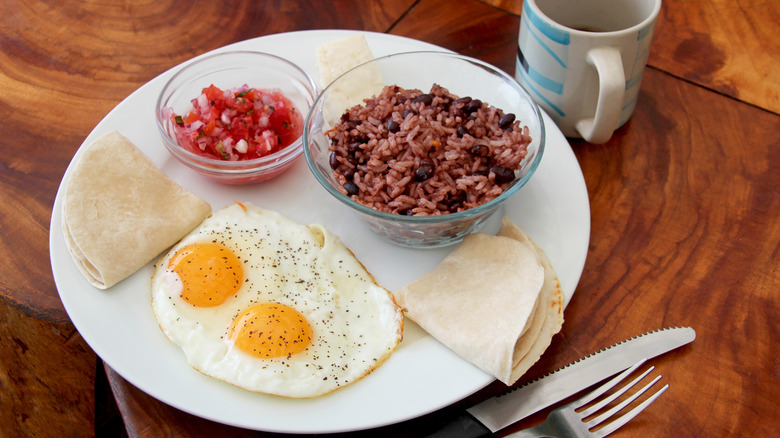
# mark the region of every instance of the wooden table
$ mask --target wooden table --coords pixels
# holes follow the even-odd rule
[[[570,141],[587,181],[592,217],[591,243],[583,275],[566,313],[566,324],[541,361],[520,382],[525,382],[614,342],[650,330],[671,326],[691,326],[698,332],[696,342],[652,361],[672,389],[617,435],[627,437],[774,436],[780,429],[776,400],[780,394],[779,332],[780,199],[776,194],[780,180],[780,25],[780,2],[751,0],[709,2],[665,0],[634,117],[605,145]],[[239,436],[267,436],[272,434],[237,430],[188,415],[150,398],[104,366],[73,327],[58,297],[48,259],[49,222],[56,191],[67,165],[88,133],[119,101],[160,73],[202,52],[251,37],[296,30],[335,28],[374,31],[415,38],[487,61],[513,74],[521,0],[407,0],[318,2],[314,1],[159,1],[72,2],[1,0],[0,5],[0,263],[0,436],[88,436],[94,433],[127,433],[131,436],[202,436],[229,431]],[[375,436],[419,436],[442,414],[438,413],[370,432]],[[503,389],[496,384],[455,405],[467,406]],[[527,426],[542,419],[543,413],[522,423]]]

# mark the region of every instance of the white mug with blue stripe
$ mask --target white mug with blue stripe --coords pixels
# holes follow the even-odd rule
[[[638,95],[641,78],[647,62],[654,27],[660,10],[661,0],[524,0],[518,43],[516,78],[558,125],[565,136],[582,138],[591,143],[605,143],[610,139],[614,131],[625,123],[633,113]]]

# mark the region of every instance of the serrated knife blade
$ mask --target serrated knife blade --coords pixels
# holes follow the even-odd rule
[[[468,409],[457,418],[452,420],[429,437],[438,437],[476,438],[490,435],[530,415],[569,397],[595,384],[632,366],[643,359],[649,359],[689,343],[695,339],[695,331],[689,327],[673,327],[643,334],[613,345],[593,354],[577,360],[541,378],[531,382],[508,393],[491,398]]]

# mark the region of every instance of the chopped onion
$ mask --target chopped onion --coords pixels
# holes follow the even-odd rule
[[[248,149],[248,144],[246,140],[242,139],[237,142],[235,149],[238,153],[246,153]]]

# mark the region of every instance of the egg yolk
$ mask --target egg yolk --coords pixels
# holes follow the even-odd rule
[[[243,279],[243,268],[237,256],[229,249],[219,244],[207,243],[200,243],[187,246],[177,251],[169,262],[168,268],[178,274],[183,284],[181,298],[193,305],[199,307],[211,307],[220,305],[229,297],[235,294],[240,287]]]
[[[241,351],[262,359],[282,357],[289,357],[305,350],[312,340],[313,332],[310,324],[300,312],[288,306],[277,303],[270,302],[255,305],[245,310],[234,319],[228,328],[228,336]]]

